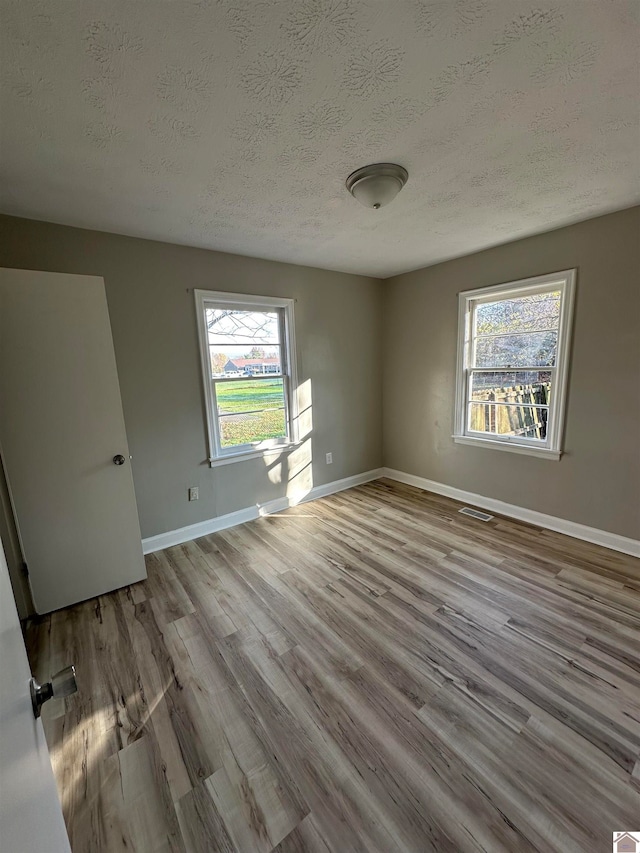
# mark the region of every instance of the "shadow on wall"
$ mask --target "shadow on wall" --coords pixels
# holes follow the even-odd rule
[[[311,380],[307,379],[296,388],[296,415],[294,419],[294,433],[300,443],[295,449],[280,454],[274,459],[271,455],[264,458],[267,474],[271,483],[276,484],[286,483],[286,493],[282,500],[283,506],[293,506],[301,502],[313,489],[312,418],[312,403]],[[260,514],[265,515],[273,510],[260,505]]]

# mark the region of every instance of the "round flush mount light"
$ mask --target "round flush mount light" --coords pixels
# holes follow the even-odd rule
[[[377,163],[360,168],[349,175],[346,181],[346,189],[364,206],[376,210],[390,203],[397,195],[408,180],[408,171],[401,166],[390,163]]]

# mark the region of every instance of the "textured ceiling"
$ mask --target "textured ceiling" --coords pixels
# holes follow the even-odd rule
[[[441,2],[362,0],[109,0],[2,0],[2,211],[15,215],[383,277],[631,205],[639,201],[638,0],[539,0],[445,0]],[[392,205],[376,212],[363,208],[343,189],[347,173],[368,163],[389,160],[405,165],[411,177]]]

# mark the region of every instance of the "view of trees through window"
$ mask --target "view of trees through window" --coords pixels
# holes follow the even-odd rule
[[[471,356],[468,383],[468,428],[472,431],[542,440],[546,438],[549,405],[557,354],[561,293],[555,290],[531,295],[525,295],[488,302],[476,302],[473,311]]]
[[[221,447],[227,448],[287,437],[286,398],[287,391],[282,370],[282,322],[279,308],[268,312],[207,308],[205,312],[211,370]]]

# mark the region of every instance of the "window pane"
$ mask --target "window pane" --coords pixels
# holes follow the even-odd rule
[[[286,437],[285,413],[283,409],[272,409],[250,414],[242,414],[224,415],[219,418],[221,445],[224,448],[272,439]]]
[[[494,337],[480,338],[476,340],[476,348],[475,367],[521,367],[555,366],[557,347],[557,331],[550,331],[519,335],[507,335]]]
[[[480,335],[542,330],[558,328],[560,312],[560,291],[478,304],[476,308],[476,334]]]
[[[470,400],[480,402],[485,401],[509,403],[541,405],[549,405],[552,376],[551,371],[493,371],[489,372],[472,372],[470,379],[469,396]]]
[[[526,405],[510,405],[473,402],[469,404],[468,429],[489,434],[505,436],[509,435],[524,438],[543,440],[546,438],[548,409]]]
[[[208,334],[208,341],[211,348],[224,350],[228,347],[234,345],[242,345],[249,350],[253,347],[267,347],[280,344],[280,334],[279,315],[278,311],[268,312],[246,311],[218,308],[205,308],[205,317]]]
[[[255,345],[251,347],[245,345],[223,346],[214,345],[209,347],[212,376],[262,375],[281,372],[281,346],[272,344],[268,346],[259,346]]]
[[[272,380],[251,380],[228,383],[215,383],[219,418],[221,446],[228,447],[287,437],[285,411],[284,381],[280,379]]]
[[[243,413],[271,409],[284,408],[284,379],[267,380],[250,380],[226,383],[222,382],[215,383],[216,391],[216,398],[219,415]]]

